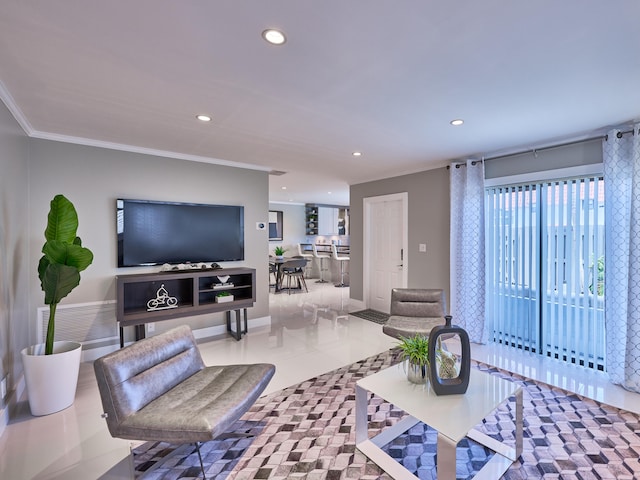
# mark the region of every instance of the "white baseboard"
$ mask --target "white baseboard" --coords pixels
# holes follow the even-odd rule
[[[81,362],[92,362],[97,359],[107,354],[119,349],[119,344],[114,344],[101,347],[87,349],[82,351]]]
[[[24,375],[21,375],[16,385],[15,389],[8,392],[6,397],[4,406],[0,412],[0,438],[2,437],[9,423],[10,418],[9,413],[16,408],[19,400],[25,392],[26,385]]]
[[[91,362],[102,356],[119,349],[119,344],[117,345],[111,345],[83,350],[82,355],[82,362]],[[226,324],[208,327],[193,330],[193,334],[196,339],[206,338],[223,335],[226,333]],[[269,316],[252,319],[248,319],[248,324],[249,328],[253,327],[266,326],[270,325],[271,321],[271,317]],[[126,342],[126,346],[132,343],[134,342]]]
[[[212,337],[226,334],[226,324],[222,324],[224,325],[220,325],[198,329],[193,331],[193,336],[197,339]],[[262,317],[248,320],[249,331],[252,327],[267,326],[271,324],[271,319],[270,315],[265,317]]]

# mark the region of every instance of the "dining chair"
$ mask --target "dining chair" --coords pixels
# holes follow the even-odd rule
[[[299,288],[308,291],[304,276],[304,269],[307,263],[307,259],[303,258],[292,258],[294,259],[288,260],[281,265],[281,281],[283,284],[286,277],[287,283],[287,289],[289,294],[291,294],[291,281],[295,279],[298,283]],[[280,285],[280,289],[282,289],[283,285]]]

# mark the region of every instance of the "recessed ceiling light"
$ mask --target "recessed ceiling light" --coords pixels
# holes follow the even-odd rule
[[[207,115],[201,114],[196,116],[197,119],[204,122],[208,122],[211,121],[211,117]]]
[[[282,190],[286,190],[287,188],[288,187],[285,186],[281,187]]]
[[[330,191],[326,192],[330,195],[333,193]]]
[[[356,151],[352,153],[352,156],[357,157],[361,156],[362,154],[362,152]]]
[[[465,122],[461,119],[455,119],[450,122],[451,125],[456,126],[462,125]]]
[[[286,42],[286,38],[283,32],[275,29],[268,29],[262,32],[262,36],[265,40],[271,44],[276,45],[281,45]]]

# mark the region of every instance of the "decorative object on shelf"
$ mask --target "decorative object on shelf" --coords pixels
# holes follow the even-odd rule
[[[431,386],[437,395],[463,394],[467,391],[470,375],[470,341],[467,333],[463,328],[451,324],[452,317],[448,314],[445,318],[445,325],[438,325],[431,330],[429,337],[429,358],[433,359],[429,366]],[[461,347],[461,357],[453,356],[455,355],[442,349],[441,338],[456,337],[458,337]],[[460,360],[460,366],[459,371],[454,365]],[[452,374],[456,376],[445,378]]]
[[[406,360],[406,365],[407,377],[410,382],[419,384],[423,384],[427,382],[429,369],[429,338],[420,335],[416,335],[408,338],[402,336],[398,345],[401,351],[401,358]]]
[[[227,284],[227,280],[228,281],[230,277],[229,275],[226,275],[222,276],[217,276],[217,278],[222,285],[223,285]]]
[[[231,294],[227,292],[222,292],[218,294],[217,294],[214,300],[218,303],[224,303],[231,302],[234,300],[234,296]]]
[[[287,249],[282,246],[276,246],[274,249],[274,253],[276,257],[277,258],[282,259],[286,250]]]
[[[306,224],[306,235],[318,235],[318,206],[309,204],[307,204],[305,208]]]
[[[50,306],[45,343],[31,346],[21,351],[30,408],[32,414],[37,416],[50,414],[64,409],[73,404],[77,385],[82,345],[77,342],[54,341],[55,331],[55,318],[57,306],[80,282],[80,272],[86,269],[93,261],[93,253],[88,249],[83,247],[80,237],[76,236],[78,225],[78,216],[74,206],[64,195],[56,195],[50,203],[44,244],[42,250],[43,255],[38,263],[38,273],[44,296],[44,303]]]
[[[194,270],[170,272],[155,272],[120,275],[116,276],[116,318],[121,327],[128,327],[166,320],[173,321],[177,318],[231,311],[242,314],[237,317],[247,317],[247,309],[253,307],[256,301],[256,270],[248,267],[234,267],[210,271]],[[162,283],[171,294],[177,298],[177,308],[147,311],[147,303]],[[233,293],[234,299],[232,304],[219,304],[215,298],[217,294],[226,291]],[[136,328],[134,339],[138,340],[145,337],[144,328]],[[230,277],[226,285],[219,284],[218,276],[228,276]],[[124,328],[120,328],[120,346],[124,346]],[[235,332],[239,332],[243,329],[239,328]]]
[[[178,301],[176,297],[170,296],[163,283],[161,287],[157,290],[155,298],[150,299],[147,303],[147,311],[153,311],[169,309],[178,307]]]

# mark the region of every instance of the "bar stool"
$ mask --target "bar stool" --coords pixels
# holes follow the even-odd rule
[[[305,271],[307,278],[310,276],[308,272],[309,272],[312,267],[312,260],[314,257],[313,252],[309,250],[305,249],[303,249],[302,245],[311,245],[309,244],[304,244],[298,243],[298,248],[299,256],[304,258],[308,261],[306,266],[305,267]]]
[[[312,244],[312,248],[313,256],[317,259],[319,259],[320,267],[320,279],[315,282],[318,283],[327,283],[327,282],[323,277],[323,272],[325,271],[324,264],[324,260],[330,258],[330,254],[320,253],[318,252],[316,244]]]
[[[348,287],[349,285],[344,283],[344,262],[349,261],[351,257],[347,256],[338,256],[337,246],[334,244],[331,245],[332,255],[333,259],[340,262],[340,274],[341,276],[340,283],[335,285],[335,287]]]

